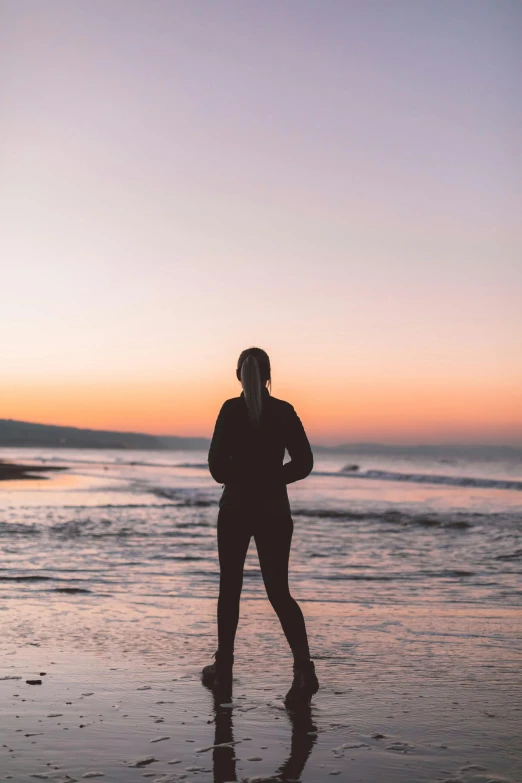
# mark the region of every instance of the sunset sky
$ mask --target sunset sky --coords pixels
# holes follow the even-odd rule
[[[221,401],[240,392],[234,369],[240,350],[253,344],[265,348],[273,360],[273,395],[292,401],[315,443],[369,440],[522,442],[522,4],[511,0],[207,0],[4,0],[0,5],[0,418],[168,434],[210,435]]]

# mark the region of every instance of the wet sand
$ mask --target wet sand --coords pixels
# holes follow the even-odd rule
[[[519,742],[522,719],[520,692],[520,613],[509,610],[461,606],[393,608],[302,602],[318,654],[315,658],[321,686],[310,711],[290,713],[281,702],[290,680],[291,661],[275,619],[265,601],[248,599],[243,602],[232,703],[219,704],[199,680],[200,667],[208,662],[214,649],[214,602],[206,599],[164,599],[162,607],[129,606],[114,598],[69,595],[50,599],[45,612],[30,598],[3,606],[2,666],[0,673],[0,779],[17,781],[95,779],[117,782],[194,780],[199,781],[323,780],[362,781],[458,781],[464,783],[522,781],[522,765]],[[514,643],[505,644],[508,627]]]
[[[7,462],[0,460],[0,481],[27,480],[32,480],[46,478],[42,473],[60,471],[67,469],[62,466],[49,466],[38,464],[23,464]]]

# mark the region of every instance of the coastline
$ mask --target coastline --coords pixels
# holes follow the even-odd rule
[[[68,468],[60,466],[32,465],[8,462],[0,460],[0,481],[23,480],[41,480],[49,477],[39,474],[49,472],[62,471]]]
[[[520,671],[522,666],[518,526],[510,510],[520,497],[509,490],[444,488],[445,496],[466,507],[467,525],[450,504],[447,513],[426,510],[439,488],[374,483],[368,502],[368,483],[318,476],[294,492],[295,539],[292,552],[291,589],[305,616],[320,685],[309,712],[290,713],[282,701],[292,679],[292,659],[277,619],[262,588],[254,545],[247,557],[231,703],[219,704],[201,683],[200,673],[215,651],[218,578],[215,526],[218,490],[181,453],[172,466],[152,455],[148,465],[134,464],[134,455],[119,463],[101,453],[95,461],[72,453],[69,469],[46,481],[5,481],[1,487],[5,512],[0,524],[3,561],[0,570],[0,736],[0,781],[72,783],[92,779],[114,783],[194,781],[200,783],[287,781],[322,783],[334,778],[351,783],[512,783],[522,781]],[[4,464],[37,480],[41,464],[6,452]],[[481,493],[490,511],[496,502],[505,504],[496,516],[470,504]],[[55,454],[41,453],[40,458],[58,461]],[[398,495],[402,506],[390,516]],[[406,507],[410,498],[418,513]]]
[[[493,612],[470,605],[446,606],[363,607],[357,604],[335,605],[302,603],[312,633],[321,687],[309,710],[295,713],[285,710],[282,699],[291,675],[291,660],[276,621],[266,601],[247,599],[243,602],[232,701],[221,705],[200,682],[200,671],[214,648],[215,600],[177,599],[132,606],[118,599],[85,595],[50,596],[45,619],[28,600],[22,622],[16,606],[5,610],[0,692],[3,707],[0,717],[2,779],[28,783],[35,779],[69,783],[95,777],[113,783],[137,783],[147,778],[159,783],[189,780],[206,783],[301,780],[305,783],[320,783],[333,777],[341,781],[411,783],[517,783],[522,770],[517,744],[521,712],[515,689],[521,658],[514,641],[518,622],[515,610]],[[497,637],[504,627],[512,627],[510,652]]]

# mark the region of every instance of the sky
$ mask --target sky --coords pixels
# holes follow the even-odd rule
[[[0,9],[0,418],[165,434],[210,435],[222,401],[241,392],[234,370],[240,350],[258,344],[272,357],[273,395],[291,401],[314,442],[522,442],[522,46],[522,4],[514,0],[271,0],[190,2],[186,0],[1,0]]]

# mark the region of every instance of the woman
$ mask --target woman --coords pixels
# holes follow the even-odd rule
[[[313,466],[313,455],[302,423],[291,405],[270,395],[271,374],[269,357],[263,350],[254,347],[243,351],[239,357],[236,374],[243,387],[242,395],[225,401],[218,416],[209,452],[209,467],[212,477],[225,487],[219,505],[217,533],[220,568],[220,586],[218,604],[218,649],[214,656],[216,661],[203,669],[203,682],[208,686],[228,689],[231,685],[235,634],[237,628],[245,559],[251,536],[255,539],[263,578],[268,597],[278,616],[294,657],[294,680],[285,700],[288,705],[308,702],[319,687],[309,649],[305,624],[301,609],[290,594],[288,583],[288,565],[293,527],[286,485],[309,476]],[[292,459],[283,465],[285,447]]]

